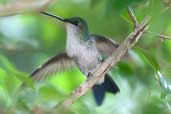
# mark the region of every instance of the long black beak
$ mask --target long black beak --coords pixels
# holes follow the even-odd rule
[[[64,22],[67,22],[67,20],[63,18],[49,13],[45,12],[40,12],[43,14],[57,19]]]
[[[77,23],[73,23],[70,19],[66,18],[64,18],[51,14],[47,12],[39,12],[41,13],[48,16],[55,18],[61,21],[70,23],[77,26]]]

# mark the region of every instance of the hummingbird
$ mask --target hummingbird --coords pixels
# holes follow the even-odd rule
[[[89,77],[91,73],[93,73],[104,60],[104,56],[108,56],[112,54],[112,52],[116,50],[116,49],[119,45],[111,39],[102,35],[90,34],[87,23],[83,18],[77,17],[67,18],[63,18],[59,16],[51,14],[47,12],[40,12],[43,14],[52,17],[65,23],[67,37],[66,42],[66,47],[65,51],[53,57],[48,60],[43,64],[36,69],[31,75],[33,79],[38,81],[44,79],[57,72],[69,70],[75,67],[78,67],[81,72],[88,78]],[[115,94],[119,92],[119,88],[115,82],[108,73],[107,73],[103,79],[102,79],[98,82],[92,87],[92,91],[97,105],[101,105],[104,99],[106,91],[107,92]]]

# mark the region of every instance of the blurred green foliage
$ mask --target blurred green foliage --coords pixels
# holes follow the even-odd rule
[[[67,110],[60,106],[60,103],[69,96],[71,92],[83,82],[85,78],[78,69],[58,74],[49,79],[38,83],[33,82],[29,77],[29,74],[38,66],[50,57],[55,55],[65,50],[66,36],[65,28],[63,23],[49,17],[44,16],[39,13],[29,13],[8,17],[0,17],[0,114],[66,114],[114,114],[166,114],[171,113],[170,107],[171,99],[170,94],[165,94],[169,86],[170,88],[169,82],[171,82],[171,40],[162,40],[156,37],[152,34],[145,34],[143,37],[133,49],[129,51],[128,57],[124,59],[110,72],[118,85],[119,85],[121,92],[115,96],[108,93],[102,106],[97,107],[92,96],[91,91],[81,98]],[[171,15],[170,9],[166,9],[164,2],[166,0],[58,0],[50,5],[47,11],[63,17],[68,17],[79,16],[85,18],[89,25],[90,32],[92,33],[105,35],[110,37],[117,42],[121,42],[133,29],[133,25],[127,13],[127,7],[130,6],[140,22],[146,15],[150,15],[152,18],[150,25],[150,31],[159,34],[171,35],[171,23],[170,19]],[[0,0],[0,4],[10,3],[12,0]],[[155,78],[159,69],[162,77]],[[168,84],[167,88],[165,88],[164,84]],[[161,84],[161,80],[163,80],[163,85]],[[25,86],[20,86],[24,83]],[[164,97],[160,97],[164,94]]]

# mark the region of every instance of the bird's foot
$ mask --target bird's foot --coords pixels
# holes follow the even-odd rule
[[[87,80],[88,79],[91,77],[92,73],[90,71],[87,76]]]

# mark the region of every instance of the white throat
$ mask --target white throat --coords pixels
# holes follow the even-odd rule
[[[77,26],[67,23],[65,26],[66,26],[67,35],[66,48],[67,54],[72,57],[74,56],[72,55],[76,53],[74,52],[79,50],[76,49],[79,48],[81,46],[82,46],[80,38],[81,36],[80,32]]]

